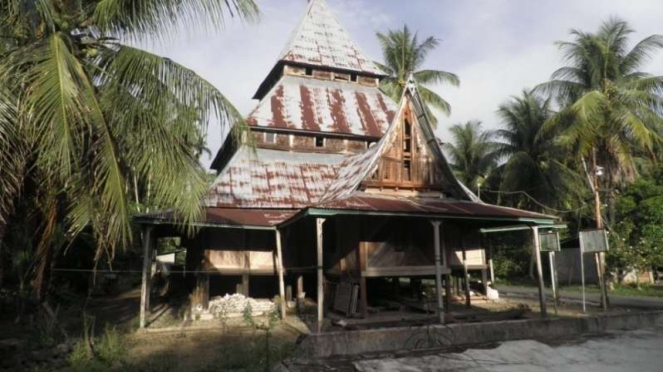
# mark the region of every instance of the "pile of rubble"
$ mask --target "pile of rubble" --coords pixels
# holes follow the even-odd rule
[[[257,300],[240,294],[236,294],[230,295],[226,294],[225,296],[217,296],[210,299],[208,313],[212,314],[216,319],[224,316],[231,317],[241,316],[247,307],[250,306],[253,315],[255,316],[273,312],[275,309],[275,303],[266,299],[261,299]]]

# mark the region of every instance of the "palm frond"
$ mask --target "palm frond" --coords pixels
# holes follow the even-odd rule
[[[457,75],[449,72],[437,70],[420,70],[413,74],[415,80],[421,84],[441,84],[448,83],[454,86],[460,86],[460,81]]]
[[[256,20],[259,15],[258,7],[253,0],[179,0],[175,1],[153,0],[136,1],[130,0],[101,0],[96,5],[90,23],[99,28],[102,33],[120,36],[138,38],[147,36],[159,38],[169,34],[179,26],[190,27],[199,27],[208,23],[218,28],[223,26],[225,19],[229,16],[249,20]]]

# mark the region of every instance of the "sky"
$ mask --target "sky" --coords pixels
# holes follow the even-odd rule
[[[636,30],[631,39],[632,44],[651,34],[663,33],[663,1],[658,0],[358,0],[325,0],[370,59],[381,61],[381,50],[374,34],[407,25],[422,37],[433,36],[441,40],[440,46],[428,56],[424,68],[438,69],[456,73],[461,79],[461,87],[439,86],[431,87],[451,104],[452,112],[448,118],[440,115],[437,136],[449,142],[448,128],[452,125],[470,120],[480,120],[486,129],[498,128],[501,124],[495,113],[499,106],[511,97],[548,79],[553,71],[565,63],[554,41],[571,40],[569,30],[595,31],[607,18],[618,17],[627,21]],[[165,41],[141,46],[153,52],[167,57],[191,69],[216,86],[246,116],[258,102],[251,97],[276,62],[279,53],[303,15],[307,0],[256,0],[261,11],[261,19],[253,24],[229,18],[221,31],[203,27],[186,30]],[[221,145],[226,131],[213,123],[208,132],[208,147],[215,155]],[[653,57],[643,70],[656,75],[663,75],[663,52]],[[203,164],[208,167],[212,159],[202,158]]]

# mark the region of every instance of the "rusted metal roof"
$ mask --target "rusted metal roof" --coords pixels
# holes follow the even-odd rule
[[[204,202],[207,207],[258,208],[301,208],[316,203],[328,186],[337,175],[337,169],[340,163],[345,159],[344,155],[336,154],[302,153],[264,149],[253,149],[246,147],[241,147],[218,176]]]
[[[196,223],[208,225],[231,226],[273,227],[283,222],[293,216],[298,210],[284,210],[246,209],[205,207],[205,213],[203,218]],[[176,223],[182,219],[177,219],[174,211],[162,211],[153,213],[143,214],[137,217],[137,222],[164,223]]]
[[[555,217],[517,209],[469,201],[463,201],[448,199],[417,197],[406,197],[372,194],[357,191],[341,199],[328,200],[310,208],[347,211],[376,212],[400,214],[406,215],[419,214],[446,216],[487,218],[522,219],[532,219],[555,220]]]
[[[397,105],[376,87],[369,87],[351,82],[319,80],[312,78],[285,75],[278,83],[260,102],[247,119],[247,124],[254,126],[314,132],[322,132],[358,135],[379,138],[386,131],[394,116]]]
[[[294,30],[288,43],[279,56],[279,60],[317,66],[321,66],[345,70],[350,70],[375,75],[383,76],[384,72],[377,67],[363,52],[350,36],[346,29],[339,22],[324,0],[311,0],[306,9],[305,14],[298,27]]]

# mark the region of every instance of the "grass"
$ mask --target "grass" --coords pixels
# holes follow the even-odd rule
[[[608,293],[621,296],[644,297],[652,297],[663,298],[663,286],[644,283],[639,285],[639,287],[634,284],[614,284]],[[526,280],[510,279],[512,280],[499,280],[498,285],[512,286],[517,287],[536,287],[537,285],[534,281]],[[560,285],[560,291],[574,292],[578,293],[582,291],[582,287],[579,285]],[[600,293],[600,287],[595,284],[585,285],[586,293]],[[549,284],[545,285],[549,288]]]

